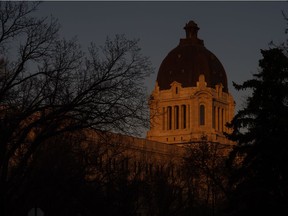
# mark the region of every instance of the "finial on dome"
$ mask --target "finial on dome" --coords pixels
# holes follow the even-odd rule
[[[198,38],[197,35],[199,28],[195,22],[194,21],[190,21],[187,23],[186,24],[184,28],[186,32],[186,36],[187,40],[189,37],[190,39],[193,38]]]

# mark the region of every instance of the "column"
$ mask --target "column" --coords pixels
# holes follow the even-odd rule
[[[174,106],[174,129],[179,129],[179,106]]]
[[[223,124],[222,111],[222,110],[219,106],[218,111],[219,109],[219,131],[221,132],[223,128],[222,129]]]
[[[167,119],[166,117],[167,121],[167,130],[171,130],[172,128],[172,108],[173,107],[169,106],[167,108]]]
[[[225,110],[226,109],[222,108],[222,126],[223,124],[222,129],[223,127],[222,131],[226,131],[225,128],[225,122],[226,124],[225,115]]]
[[[183,129],[183,110],[182,106],[183,105],[179,106],[179,129]]]
[[[172,105],[171,108],[171,130],[174,129],[174,125],[175,123],[174,119],[175,117],[174,113],[175,113]]]
[[[166,113],[166,108],[164,107],[163,106],[162,113],[163,111],[162,116],[162,129],[165,130],[166,129],[165,125],[166,121],[165,123]]]
[[[218,132],[219,128],[219,109],[216,105],[215,107],[215,126],[216,126],[215,128]]]

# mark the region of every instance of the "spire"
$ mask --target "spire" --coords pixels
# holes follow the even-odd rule
[[[186,32],[186,38],[184,39],[180,39],[180,45],[185,45],[189,44],[198,45],[204,46],[204,44],[203,40],[199,39],[197,35],[199,29],[200,29],[197,24],[193,21],[189,21],[185,26],[184,28]]]
[[[197,35],[199,28],[195,22],[193,21],[189,21],[188,25],[187,22],[184,28],[186,32],[186,38],[189,39],[189,38],[191,39],[198,38]]]

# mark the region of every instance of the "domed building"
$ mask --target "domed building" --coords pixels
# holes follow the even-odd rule
[[[159,205],[165,208],[165,212],[177,210],[177,212],[187,212],[203,210],[203,206],[207,207],[207,212],[213,209],[213,213],[226,202],[223,187],[226,183],[226,176],[221,172],[227,156],[235,144],[224,137],[224,132],[229,132],[225,126],[226,122],[231,121],[234,115],[235,102],[228,90],[226,73],[222,64],[212,52],[205,48],[203,41],[197,37],[198,26],[191,20],[184,28],[186,32],[186,38],[180,40],[179,45],[170,52],[164,59],[159,69],[155,87],[149,100],[150,110],[150,129],[147,133],[147,139],[94,130],[87,131],[87,141],[96,147],[97,156],[95,162],[96,169],[88,167],[88,176],[90,181],[102,179],[106,185],[111,184],[115,176],[126,176],[125,183],[134,184],[135,179],[137,183],[133,189],[134,202],[136,215],[159,215],[162,211],[153,211],[159,207],[158,198],[163,196],[163,188],[167,193],[169,202],[164,201],[166,205]],[[201,204],[199,210],[197,205]]]
[[[147,133],[147,139],[160,142],[172,144],[182,144],[186,143],[197,142],[203,139],[204,136],[207,141],[225,144],[232,143],[224,137],[224,132],[228,132],[228,128],[224,125],[228,122],[231,121],[234,115],[235,102],[228,90],[227,80],[227,76],[223,66],[216,56],[205,47],[203,40],[199,39],[197,35],[199,28],[195,22],[191,21],[184,26],[186,33],[186,38],[180,40],[179,45],[171,51],[168,54],[164,59],[159,69],[155,87],[150,97],[150,129]]]

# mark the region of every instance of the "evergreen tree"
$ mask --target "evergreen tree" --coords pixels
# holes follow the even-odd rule
[[[227,136],[237,144],[229,156],[228,164],[231,169],[231,207],[237,216],[249,213],[255,213],[258,215],[262,213],[270,213],[274,215],[287,215],[288,211],[288,107],[288,59],[287,54],[280,47],[261,51],[263,57],[259,62],[260,69],[258,73],[253,75],[253,79],[247,81],[240,85],[233,83],[237,90],[252,89],[252,94],[247,98],[247,103],[244,108],[240,110],[229,125],[234,131]]]

